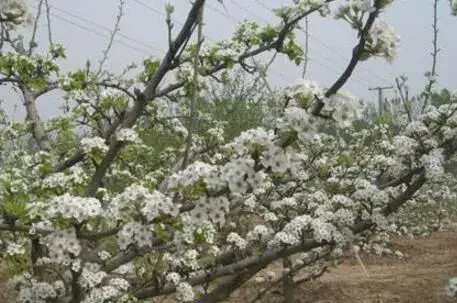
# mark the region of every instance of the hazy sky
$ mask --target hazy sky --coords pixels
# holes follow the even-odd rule
[[[376,92],[368,91],[368,87],[391,85],[395,77],[403,74],[409,77],[409,82],[412,92],[418,92],[425,84],[424,72],[430,69],[431,61],[433,0],[396,0],[381,18],[395,27],[401,39],[398,57],[392,65],[381,59],[376,59],[359,64],[355,74],[345,87],[359,98],[377,100]],[[53,40],[63,44],[68,50],[68,60],[62,63],[63,70],[82,67],[87,59],[97,61],[106,45],[118,11],[119,0],[48,0],[53,7],[51,19]],[[126,0],[124,15],[120,25],[121,30],[112,49],[107,67],[118,72],[130,62],[140,63],[143,58],[150,55],[163,55],[167,44],[167,36],[164,12],[165,0]],[[350,57],[355,41],[355,32],[345,23],[316,15],[310,18],[310,58],[307,77],[318,82],[323,86],[332,84],[344,69]],[[268,21],[276,24],[277,20],[268,8],[273,8],[292,0],[224,0],[227,11],[215,0],[209,0],[205,15],[205,34],[207,43],[228,37],[233,31],[237,22],[247,18],[259,21],[262,24]],[[439,6],[439,45],[441,49],[438,62],[439,86],[456,89],[457,51],[457,17],[451,17],[447,0],[441,0]],[[270,82],[277,87],[297,81],[300,77],[302,68],[288,62],[284,56],[280,56],[272,66],[269,75]],[[56,114],[60,99],[50,94],[40,99],[39,106],[43,116],[48,117]],[[174,15],[176,33],[190,8],[190,0],[170,0],[176,7]],[[40,22],[39,42],[46,46],[47,40],[46,20],[43,15]],[[10,112],[14,104],[20,104],[18,99],[6,94],[5,103]],[[28,0],[34,12],[40,0]],[[304,32],[298,32],[300,43],[304,44]],[[385,96],[392,96],[395,91],[385,91]],[[16,112],[16,117],[22,116],[23,111]]]

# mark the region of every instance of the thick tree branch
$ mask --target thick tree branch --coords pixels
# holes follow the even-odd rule
[[[135,98],[138,99],[133,108],[128,113],[123,121],[119,119],[115,121],[107,132],[105,138],[110,137],[121,124],[125,127],[129,127],[134,124],[136,120],[144,109],[147,102],[156,98],[165,96],[184,86],[185,82],[179,82],[171,84],[160,90],[156,90],[161,80],[166,72],[176,67],[173,56],[176,52],[176,45],[184,39],[184,43],[179,43],[184,47],[188,40],[181,35],[175,41],[172,48],[175,52],[168,52],[157,72],[152,79],[148,82],[146,90],[141,94],[142,98]],[[248,51],[237,59],[237,63],[240,64],[246,60],[268,51],[278,49],[282,44],[287,35],[294,26],[305,17],[318,10],[320,8],[316,8],[304,13],[285,24],[279,34],[276,40],[266,45],[262,45],[256,49]],[[200,75],[205,77],[213,75],[227,68],[229,64],[225,62],[211,68]],[[196,24],[189,24],[186,22],[196,17],[195,5],[200,2],[196,2],[183,27],[181,33],[185,30],[191,33]],[[80,151],[65,162],[74,165],[74,164],[80,161],[84,158]],[[103,175],[101,169],[96,178],[93,179],[91,187],[97,187],[98,179]],[[116,153],[120,150],[120,146],[113,145],[112,149],[116,149]],[[68,165],[59,165],[60,171],[68,167]],[[105,160],[110,163],[115,159],[109,158]],[[336,0],[327,0],[326,3],[334,2]]]
[[[361,56],[365,50],[365,47],[369,33],[374,23],[380,12],[381,8],[381,4],[382,0],[375,0],[374,5],[374,11],[370,13],[368,18],[361,32],[359,32],[360,37],[357,45],[354,47],[351,59],[346,68],[340,76],[332,86],[326,91],[325,96],[327,98],[337,93],[339,89],[341,89],[351,76],[357,65],[359,61]],[[313,114],[319,116],[324,106],[324,102],[318,99],[315,107],[313,110]]]
[[[285,257],[303,251],[307,251],[322,245],[314,240],[305,240],[301,243],[290,247],[273,249],[265,252],[258,256],[254,256],[246,258],[218,269],[210,273],[206,273],[190,278],[187,282],[192,285],[198,285],[206,281],[210,281],[224,276],[233,275],[246,270],[257,267],[262,267],[279,258]],[[168,284],[163,290],[159,292],[154,288],[145,288],[134,293],[134,296],[140,299],[145,299],[156,296],[170,293],[175,291],[175,285]]]
[[[155,98],[155,93],[158,86],[167,72],[169,71],[176,54],[184,43],[190,38],[191,31],[198,18],[199,11],[204,4],[206,0],[196,0],[193,5],[185,22],[181,30],[173,43],[173,47],[169,49],[165,57],[153,77],[151,78],[141,96],[134,105],[131,110],[129,110],[120,124],[121,128],[131,128],[142,113],[145,108],[148,101]],[[114,139],[100,165],[94,174],[86,190],[86,196],[90,196],[94,195],[99,186],[101,181],[105,174],[124,144]]]
[[[213,303],[222,301],[228,298],[232,292],[240,287],[257,273],[265,267],[263,265],[259,265],[249,269],[242,270],[237,274],[230,278],[215,289],[201,298],[195,301],[199,303]]]
[[[231,263],[229,262],[235,260],[235,254],[224,254],[218,258],[218,264],[228,264],[210,273],[201,274],[189,279],[187,282],[192,285],[198,285],[206,281],[210,281],[224,276],[236,274],[238,271],[247,270],[260,266],[264,266],[278,259],[290,256],[299,252],[309,251],[315,248],[330,244],[325,242],[320,243],[312,239],[305,239],[299,244],[283,248],[279,248],[266,251],[260,255],[250,257]],[[390,201],[384,209],[383,214],[387,216],[396,211],[402,205],[410,199],[421,187],[425,182],[425,174],[421,173],[415,182],[409,186],[402,194]],[[133,294],[139,299],[145,299],[170,293],[175,291],[175,286],[169,284],[159,291],[155,288],[145,288],[137,291]],[[351,228],[354,234],[360,233],[376,225],[368,220],[355,225]]]
[[[36,104],[36,96],[28,89],[23,86],[19,86],[23,94],[24,101],[24,105],[26,109],[27,117],[32,123],[32,133],[40,149],[49,153],[52,149],[50,141],[46,132],[40,116]]]
[[[304,268],[310,265],[318,260],[329,256],[328,252],[320,256],[316,254],[306,262],[301,263],[303,264],[298,264],[293,267],[288,273],[282,275],[274,281],[269,283],[267,287],[262,291],[259,292],[255,298],[251,300],[251,303],[254,303],[258,301],[263,297],[269,292],[274,289],[275,285],[276,286],[283,281],[283,280],[288,274],[293,276],[294,275]],[[312,277],[314,277],[314,275],[309,275]],[[296,281],[294,281],[294,283],[299,283]],[[309,277],[309,276],[305,277],[305,278]]]
[[[47,229],[37,228],[27,225],[2,224],[0,224],[0,231],[20,232],[25,233],[32,233],[40,235],[47,235],[57,231],[53,229]],[[103,239],[104,238],[115,235],[121,228],[114,228],[104,231],[96,232],[88,231],[84,232],[84,231],[80,232],[78,235],[80,239],[95,240]]]

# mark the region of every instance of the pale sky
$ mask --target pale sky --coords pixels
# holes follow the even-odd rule
[[[377,100],[376,91],[368,91],[369,87],[393,85],[395,77],[403,74],[408,76],[412,94],[424,88],[425,82],[424,72],[430,69],[431,63],[433,0],[397,0],[380,18],[395,27],[401,39],[397,58],[391,65],[382,59],[372,59],[359,65],[354,75],[345,87],[355,96],[367,100]],[[53,6],[51,19],[53,40],[61,43],[67,48],[68,59],[61,65],[64,71],[84,66],[86,60],[90,59],[96,63],[106,45],[118,11],[119,0],[47,0]],[[141,63],[142,59],[150,55],[163,55],[167,44],[167,36],[164,11],[166,0],[126,0],[125,13],[120,25],[121,30],[114,44],[106,67],[114,71],[119,71],[131,62]],[[331,85],[344,69],[350,57],[355,41],[356,33],[345,23],[314,15],[310,20],[309,61],[307,78],[318,82],[323,86]],[[292,2],[289,0],[224,0],[226,11],[216,0],[209,0],[205,14],[205,28],[206,44],[231,36],[237,22],[247,18],[255,20],[262,24],[267,21],[275,23],[279,20],[267,9]],[[452,90],[457,89],[456,79],[457,61],[457,17],[451,17],[447,0],[441,0],[439,6],[439,46],[442,50],[439,54],[437,70],[439,77],[439,87],[446,87]],[[288,61],[285,56],[279,56],[269,72],[270,83],[275,86],[283,86],[297,81],[301,76],[301,69]],[[55,115],[60,102],[58,97],[46,94],[39,103],[40,110],[44,118]],[[178,31],[190,7],[190,0],[169,1],[175,5],[175,32]],[[38,42],[46,47],[47,41],[46,18],[42,15]],[[2,91],[7,111],[11,113],[14,104],[20,105],[18,99]],[[40,0],[28,0],[34,12]],[[304,32],[298,32],[298,41],[304,46]],[[393,96],[394,91],[385,91],[385,97]],[[15,113],[16,118],[23,116],[23,109]]]

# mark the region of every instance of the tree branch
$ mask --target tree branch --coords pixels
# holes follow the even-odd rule
[[[51,144],[40,117],[36,104],[36,98],[34,94],[22,85],[21,84],[20,88],[22,92],[24,100],[24,105],[26,109],[27,117],[32,123],[32,133],[40,149],[49,153],[52,149]]]
[[[190,22],[196,18],[195,4],[201,4],[201,0],[195,3],[180,34],[173,44],[174,53],[169,50],[161,65],[155,75],[148,83],[145,91],[140,95],[145,98],[138,98],[134,106],[128,113],[123,121],[117,119],[108,131],[105,137],[110,137],[121,124],[125,127],[129,127],[134,124],[136,120],[144,109],[147,101],[152,100],[156,98],[165,96],[178,89],[183,87],[185,83],[181,82],[174,83],[167,86],[163,89],[157,90],[158,85],[166,72],[175,67],[173,55],[180,51],[176,48],[178,44],[184,47],[189,39],[185,39],[183,32],[187,33],[192,32],[195,24]],[[300,20],[318,10],[320,8],[315,8],[301,15],[287,23],[280,32],[277,39],[269,44],[261,46],[242,55],[237,59],[238,65],[247,59],[258,55],[264,52],[278,48],[289,32]],[[210,76],[228,67],[228,63],[222,63],[201,74],[203,77]],[[97,177],[92,179],[91,189],[86,192],[93,192],[93,188],[98,186],[100,176],[103,176],[104,172],[100,170],[97,174]],[[67,161],[67,163],[77,163],[84,157],[79,153],[71,157],[71,161]],[[112,148],[117,151],[114,155],[120,150],[120,146],[113,144]],[[115,158],[108,158],[104,161],[111,163]],[[326,3],[330,3],[336,0],[327,0]],[[69,168],[63,165],[59,165],[60,168]],[[145,99],[140,101],[139,99]]]
[[[357,45],[353,49],[352,57],[345,70],[331,87],[326,91],[325,96],[327,98],[337,93],[339,89],[341,89],[351,76],[357,65],[361,56],[365,50],[365,45],[367,41],[367,37],[375,21],[379,14],[381,8],[381,4],[382,0],[375,0],[374,5],[374,11],[370,13],[368,18],[361,32],[359,32],[360,37]],[[317,104],[313,110],[313,114],[318,116],[323,108],[324,104],[322,100],[317,99]]]
[[[32,36],[29,42],[29,47],[28,54],[31,55],[33,51],[33,49],[37,46],[36,39],[36,35],[38,27],[38,23],[40,18],[43,4],[44,0],[40,0],[37,10],[37,14],[34,21],[32,33]]]
[[[119,7],[119,12],[116,18],[114,28],[111,34],[110,39],[106,48],[103,52],[103,56],[99,63],[99,67],[97,73],[95,74],[100,75],[102,72],[102,70],[105,63],[108,58],[109,53],[111,49],[116,35],[120,30],[120,24],[121,20],[124,15],[124,11],[125,0],[119,0],[119,4],[118,9]]]
[[[432,43],[433,47],[432,56],[432,67],[429,75],[429,81],[426,87],[425,92],[425,98],[422,105],[421,114],[425,111],[432,92],[432,87],[436,81],[435,76],[436,78],[436,73],[437,57],[440,50],[437,44],[438,36],[438,32],[439,32],[437,23],[438,23],[438,0],[434,0],[433,7],[433,25],[432,23],[433,30],[433,39]]]
[[[283,248],[272,249],[264,252],[260,255],[250,257],[228,264],[236,258],[234,253],[222,254],[218,259],[218,264],[226,265],[209,273],[198,275],[187,280],[190,285],[198,285],[206,281],[210,281],[225,276],[235,274],[240,271],[265,265],[280,258],[287,257],[296,253],[305,251],[309,251],[315,248],[330,244],[325,242],[318,242],[313,239],[305,239],[299,244]],[[394,212],[417,192],[425,182],[425,174],[421,173],[415,182],[406,189],[402,194],[390,201],[384,209],[383,214],[387,216]],[[169,293],[175,291],[175,285],[167,284],[163,289],[159,291],[155,288],[146,288],[136,291],[133,295],[139,299],[145,299]],[[374,222],[366,221],[354,225],[351,229],[355,235],[374,226]]]
[[[184,25],[174,42],[172,49],[169,49],[165,57],[153,77],[148,81],[147,85],[140,98],[138,98],[132,109],[128,111],[123,120],[120,124],[121,128],[131,128],[142,113],[146,105],[148,100],[154,99],[156,90],[163,78],[170,68],[177,52],[181,47],[190,37],[191,30],[197,19],[199,10],[204,4],[206,0],[196,0],[191,9]],[[99,186],[102,179],[124,144],[114,139],[100,165],[94,174],[86,190],[86,196],[90,196],[94,195]],[[113,132],[116,128],[112,128]]]
[[[305,17],[305,48],[304,61],[302,74],[302,78],[305,78],[307,71],[308,64],[309,60],[309,21],[308,17]]]
[[[50,4],[49,6],[48,0],[45,0],[46,10],[47,23],[48,37],[49,45],[51,46],[53,45],[52,30],[51,19],[50,14],[51,16],[50,8]]]
[[[193,75],[191,99],[190,112],[189,121],[187,129],[188,130],[186,146],[183,157],[182,165],[181,166],[181,170],[186,168],[189,162],[190,152],[192,147],[194,126],[196,118],[196,112],[195,112],[197,104],[199,97],[199,85],[198,81],[199,73],[199,55],[200,51],[203,41],[203,20],[204,6],[202,6],[199,11],[196,23],[198,27],[197,38],[197,43],[194,58],[193,69],[194,67]]]
[[[237,274],[232,277],[230,277],[228,281],[226,281],[220,285],[215,289],[201,298],[195,301],[199,303],[213,303],[222,301],[228,298],[230,294],[241,286],[250,279],[257,273],[265,267],[263,265],[259,265],[250,269],[246,269]]]

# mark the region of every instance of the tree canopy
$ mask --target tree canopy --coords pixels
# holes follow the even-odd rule
[[[455,200],[453,165],[457,148],[457,96],[449,90],[435,92],[435,66],[426,76],[427,83],[416,107],[405,93],[404,82],[397,81],[402,109],[379,117],[362,116],[364,108],[344,87],[360,62],[377,56],[394,61],[399,39],[393,28],[381,19],[394,0],[298,0],[274,10],[281,22],[262,26],[250,20],[243,21],[228,39],[211,44],[204,39],[204,11],[207,0],[194,0],[182,27],[173,36],[171,19],[174,9],[170,3],[165,8],[169,33],[168,50],[163,58],[147,57],[139,67],[126,66],[124,73],[115,74],[104,67],[110,44],[98,65],[88,61],[86,67],[66,73],[60,71],[66,56],[65,47],[50,39],[48,52],[38,53],[36,36],[38,15],[32,17],[24,0],[5,0],[0,3],[1,44],[0,61],[0,81],[20,96],[27,114],[25,121],[13,122],[3,112],[0,133],[1,166],[0,171],[0,252],[10,274],[9,283],[17,294],[18,302],[53,302],[84,303],[145,301],[168,295],[181,302],[219,302],[275,260],[284,260],[285,272],[277,279],[285,279],[305,269],[313,276],[324,273],[328,263],[354,247],[375,248],[393,233],[415,230],[424,224],[436,224],[436,220],[418,220],[430,206],[433,214]],[[279,89],[271,89],[265,76],[268,66],[256,58],[263,55],[284,56],[299,65],[306,61],[306,53],[296,40],[296,32],[303,20],[313,13],[351,25],[357,40],[345,70],[328,86],[307,80]],[[52,91],[62,92],[62,115],[48,120],[42,120],[36,103]],[[48,1],[40,0],[39,11],[45,15]],[[25,28],[31,30],[30,39],[20,33]],[[456,13],[457,1],[450,1],[451,9]],[[171,82],[164,82],[165,76],[174,78]]]

